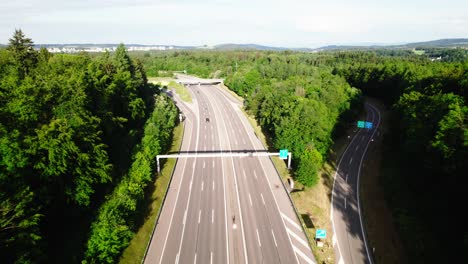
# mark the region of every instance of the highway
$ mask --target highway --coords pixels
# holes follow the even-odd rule
[[[369,103],[365,103],[365,108],[367,112],[366,121],[373,123],[373,129],[360,129],[355,133],[339,161],[334,179],[332,194],[332,200],[331,217],[334,235],[332,239],[335,252],[336,261],[338,264],[349,263],[373,263],[372,256],[372,249],[370,248],[366,239],[359,197],[359,179],[367,149],[372,142],[380,123],[380,113],[378,109]]]
[[[200,157],[198,158],[180,158],[177,162],[169,190],[145,258],[145,263],[315,263],[315,259],[282,183],[269,157]],[[266,151],[241,110],[242,103],[227,91],[216,85],[191,85],[187,86],[193,98],[193,103],[182,102],[174,95],[177,104],[186,117],[181,153],[191,153],[243,151]]]

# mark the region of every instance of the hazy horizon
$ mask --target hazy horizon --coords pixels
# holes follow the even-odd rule
[[[195,46],[211,46],[228,43],[243,44],[252,43],[267,46],[295,48],[315,48],[327,45],[391,45],[451,38],[464,38],[468,36],[468,16],[465,12],[468,8],[468,2],[459,0],[437,1],[432,0],[400,1],[346,1],[342,0],[318,1],[293,0],[287,1],[267,1],[263,0],[252,2],[240,0],[233,3],[226,0],[206,0],[197,2],[189,0],[160,1],[140,0],[133,1],[119,0],[98,1],[94,0],[73,0],[65,2],[54,0],[27,0],[19,2],[10,2],[0,3],[3,15],[0,19],[0,43],[6,44],[16,28],[20,29],[37,44],[93,44],[120,43],[154,45]]]

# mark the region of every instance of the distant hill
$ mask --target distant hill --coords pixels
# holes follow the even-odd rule
[[[290,50],[291,51],[312,52],[342,50],[352,50],[387,49],[404,49],[427,48],[444,48],[461,47],[468,48],[468,38],[454,38],[452,39],[442,39],[422,42],[418,42],[394,45],[377,45],[373,44],[367,45],[330,45],[312,49],[313,48],[297,48],[277,47],[254,44],[241,44],[229,43],[212,46],[187,46],[165,45],[153,45],[131,44],[124,44],[128,47],[134,47],[134,50],[138,50],[138,48],[143,48],[139,50],[144,50],[145,47],[149,49],[155,47],[165,48],[164,50],[170,49],[185,50],[203,49],[214,50],[259,50],[282,51]],[[108,48],[115,47],[119,44],[101,44],[87,43],[75,44],[35,44],[36,48],[44,47],[49,48],[69,48],[71,47],[79,49],[92,48]],[[0,43],[0,48],[7,46]]]
[[[295,51],[313,51],[313,49],[307,48],[294,48],[278,47],[266,46],[255,44],[237,44],[229,43],[227,44],[222,44],[214,46],[215,51],[216,50],[260,50],[281,51],[290,50]]]
[[[456,38],[452,39],[441,39],[428,41],[420,42],[408,43],[404,45],[401,46],[411,48],[422,47],[441,48],[462,47],[468,47],[468,38]]]
[[[418,42],[402,44],[398,45],[355,45],[357,46],[351,45],[332,45],[321,47],[314,50],[316,51],[339,50],[367,49],[380,49],[384,48],[389,49],[402,49],[425,48],[447,48],[464,47],[468,47],[468,38],[456,38],[452,39],[442,39],[422,42]]]

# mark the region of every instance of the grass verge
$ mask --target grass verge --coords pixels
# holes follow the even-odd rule
[[[171,89],[175,90],[175,91],[183,101],[191,103],[192,102],[192,98],[187,88],[182,85],[177,83],[174,78],[166,77],[148,77],[148,82],[161,85],[163,87],[165,86]]]
[[[183,101],[190,103],[192,102],[192,98],[187,88],[182,85],[175,82],[176,81],[171,81],[170,83],[169,81],[168,87],[175,90],[175,91],[180,97]]]
[[[301,190],[290,194],[300,216],[300,221],[307,233],[313,253],[318,263],[335,263],[334,252],[331,239],[332,235],[332,229],[330,217],[331,201],[331,192],[333,184],[333,178],[336,166],[335,161],[343,152],[349,142],[344,138],[337,139],[331,151],[329,161],[325,163],[320,172],[321,178],[319,182],[316,186],[308,188],[303,186],[296,181],[295,188]],[[285,162],[278,157],[274,156],[271,158],[280,175],[284,181],[291,177],[290,171],[288,170]],[[266,144],[268,140],[262,132],[261,128],[252,116],[246,114],[247,118],[254,129],[255,133],[265,147],[270,145]],[[316,229],[323,229],[327,230],[328,235],[322,248],[317,247],[314,239]],[[346,133],[351,134],[352,130]]]
[[[176,161],[175,159],[167,159],[164,164],[160,175],[154,182],[152,187],[153,191],[148,199],[150,201],[148,206],[149,208],[149,212],[142,225],[133,238],[128,246],[124,251],[119,261],[120,264],[140,264],[144,256],[145,252],[153,231],[155,222],[162,204]],[[183,124],[181,123],[176,127],[174,128],[172,145],[169,152],[177,152],[179,151],[183,136]]]

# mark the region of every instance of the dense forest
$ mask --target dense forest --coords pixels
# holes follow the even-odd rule
[[[73,55],[51,54],[45,49],[35,50],[31,39],[25,37],[21,30],[16,30],[6,49],[0,49],[0,257],[4,263],[78,263],[84,258],[93,263],[114,262],[136,228],[133,219],[146,185],[153,180],[153,157],[164,150],[170,142],[171,132],[176,123],[177,109],[167,97],[159,94],[158,87],[148,84],[142,64],[130,58],[124,46],[120,45],[113,55],[108,53],[92,58],[86,54]]]
[[[468,81],[466,50],[431,49],[421,56],[413,52],[388,50],[310,53],[261,51],[182,51],[128,54],[122,44],[113,54],[87,55],[51,54],[44,49],[35,51],[32,40],[17,30],[6,49],[0,49],[0,257],[4,263],[80,263],[114,263],[129,242],[142,217],[141,203],[147,184],[154,180],[154,156],[165,151],[171,140],[171,132],[177,121],[177,110],[173,103],[154,86],[148,83],[146,76],[167,76],[173,71],[185,71],[203,77],[222,77],[229,88],[243,97],[246,111],[255,117],[267,136],[272,150],[286,148],[293,152],[293,174],[305,186],[312,186],[319,181],[318,172],[328,155],[332,144],[363,110],[363,95],[378,98],[390,108],[389,128],[384,137],[382,180],[388,205],[392,208],[395,224],[399,230],[411,263],[427,263],[446,262],[468,248],[468,233],[458,212],[463,210],[462,179],[467,170],[466,166],[468,142],[466,92]],[[441,56],[437,62],[430,59],[435,56]]]
[[[320,167],[335,136],[339,135],[342,127],[362,110],[361,94],[381,99],[390,110],[389,132],[384,135],[384,152],[381,182],[384,186],[387,203],[393,210],[395,224],[399,230],[411,263],[437,263],[456,258],[468,249],[468,232],[458,211],[463,207],[462,177],[468,172],[466,165],[468,142],[466,94],[468,83],[468,50],[431,48],[422,55],[418,55],[411,51],[397,50],[384,50],[311,53],[258,51],[234,51],[228,52],[212,51],[190,52],[181,51],[150,54],[136,54],[151,75],[165,74],[169,71],[185,70],[202,77],[224,77],[227,86],[245,99],[245,109],[255,116],[270,139],[273,149],[287,148],[293,151],[295,175],[299,181],[306,185],[312,185],[317,182],[316,172]],[[440,60],[433,59],[440,56]]]

